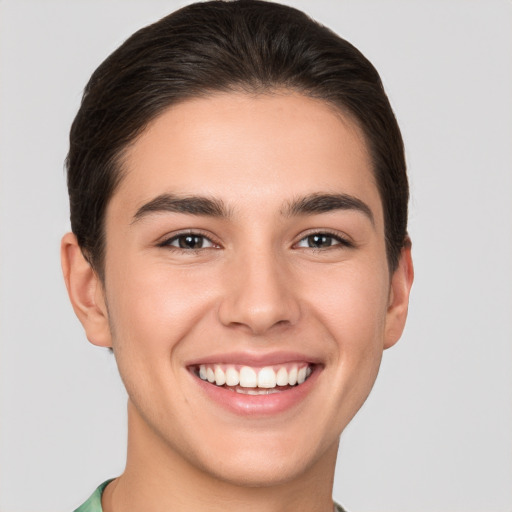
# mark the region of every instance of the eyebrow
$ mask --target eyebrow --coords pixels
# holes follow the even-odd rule
[[[150,214],[163,212],[182,213],[200,216],[207,216],[224,218],[229,217],[229,211],[221,200],[199,196],[179,196],[171,194],[162,194],[141,206],[134,215],[133,222],[135,222]]]
[[[337,210],[354,210],[363,214],[370,220],[372,224],[376,223],[372,212],[368,205],[361,200],[353,196],[346,194],[330,194],[316,193],[301,197],[289,203],[284,214],[290,216],[296,216],[314,214],[325,213]]]
[[[222,200],[200,196],[179,196],[172,194],[161,194],[139,208],[135,214],[133,220],[135,222],[151,214],[166,212],[223,218],[228,218],[231,214]],[[325,213],[337,210],[354,210],[364,214],[374,225],[374,216],[368,205],[356,197],[346,194],[313,193],[296,199],[288,203],[285,209],[282,213],[286,216],[298,216]]]

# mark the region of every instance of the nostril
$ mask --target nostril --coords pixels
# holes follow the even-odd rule
[[[300,308],[294,289],[290,284],[293,280],[285,268],[278,267],[274,255],[268,252],[252,254],[250,258],[240,259],[236,265],[240,264],[240,268],[232,268],[233,279],[225,283],[218,311],[220,321],[223,325],[243,329],[254,335],[260,335],[277,327],[281,328],[295,324],[299,317]]]
[[[259,336],[267,334],[271,331],[285,329],[293,324],[288,320],[279,320],[275,322],[269,321],[255,321],[255,319],[251,319],[246,322],[230,322],[227,326],[244,331],[254,336]]]

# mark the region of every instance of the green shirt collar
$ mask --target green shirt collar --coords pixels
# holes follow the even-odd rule
[[[103,512],[101,501],[102,494],[105,488],[113,479],[109,479],[101,484],[94,492],[85,503],[84,503],[73,512]]]

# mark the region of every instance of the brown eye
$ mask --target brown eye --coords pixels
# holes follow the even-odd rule
[[[196,250],[215,247],[214,243],[209,239],[205,236],[198,234],[190,233],[186,233],[177,235],[163,242],[160,246],[186,250]]]
[[[307,237],[307,241],[308,247],[313,248],[320,248],[329,247],[333,245],[333,237],[327,234],[315,234]]]
[[[297,247],[301,248],[322,249],[326,249],[335,246],[342,246],[351,247],[352,245],[349,241],[339,236],[333,234],[327,233],[314,233],[305,237],[298,242]]]
[[[203,247],[204,237],[195,235],[183,235],[179,236],[177,240],[180,248],[185,249],[199,249]]]

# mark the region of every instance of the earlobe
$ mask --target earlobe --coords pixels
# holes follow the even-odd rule
[[[61,247],[61,263],[65,282],[70,300],[75,313],[85,329],[88,340],[95,345],[106,347],[112,347],[108,316],[101,280],[83,255],[74,233],[68,233],[62,238]]]
[[[390,348],[398,341],[402,334],[406,321],[408,309],[409,297],[414,277],[414,272],[411,253],[411,243],[408,238],[402,250],[398,266],[391,279],[390,299],[386,319],[386,324],[384,344],[384,349]]]

